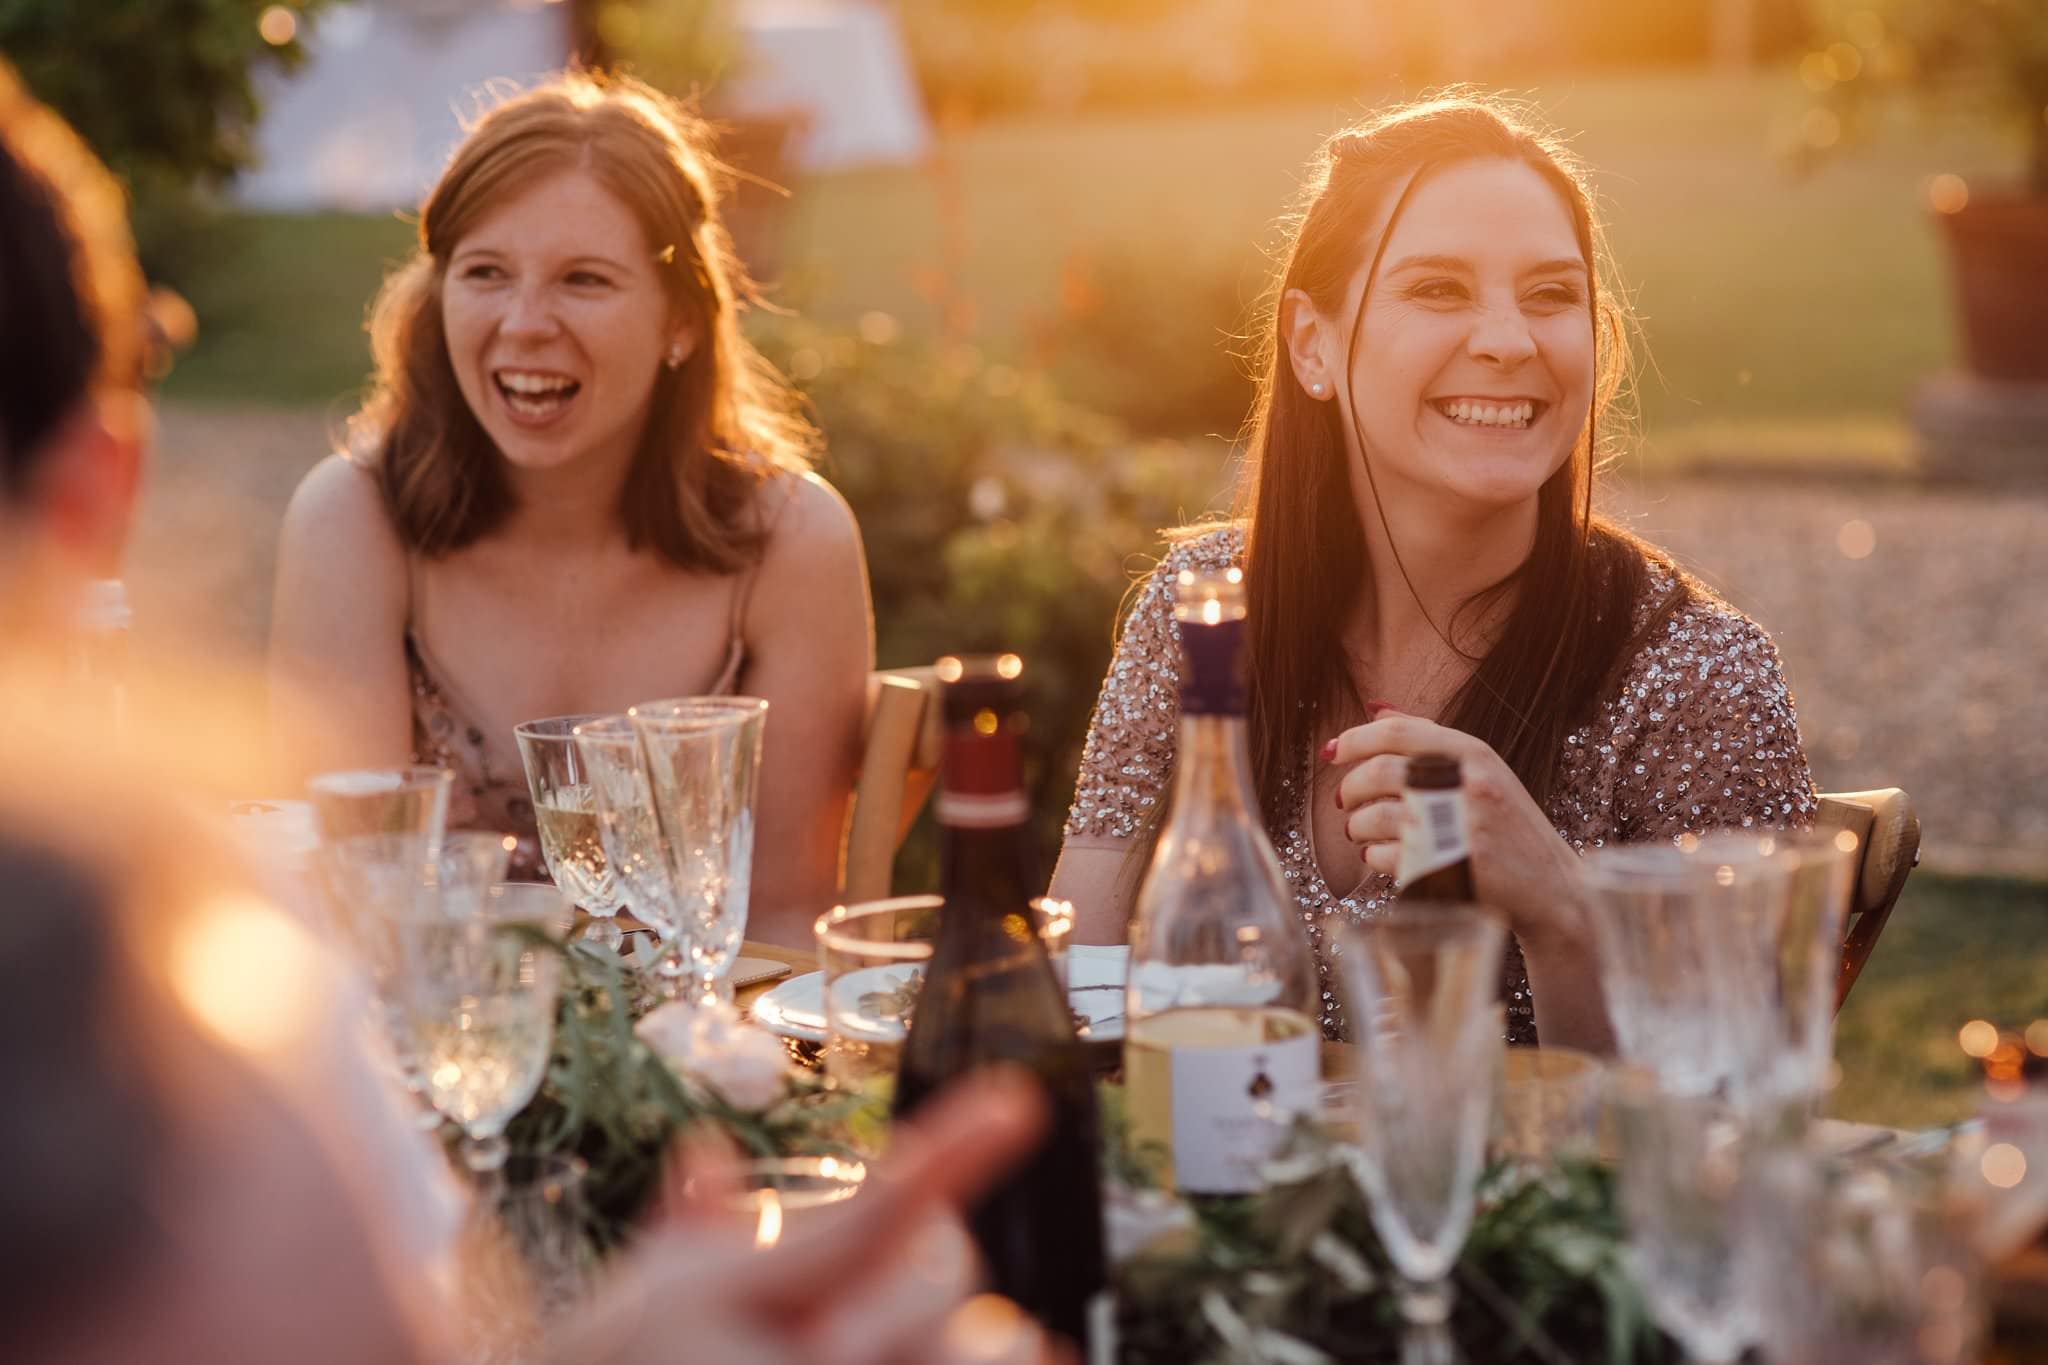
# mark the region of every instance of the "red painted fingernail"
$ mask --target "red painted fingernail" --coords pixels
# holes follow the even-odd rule
[[[1327,763],[1336,760],[1337,740],[1333,738],[1323,745],[1320,752],[1322,760]]]

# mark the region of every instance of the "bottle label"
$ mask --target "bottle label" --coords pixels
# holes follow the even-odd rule
[[[1028,802],[1021,791],[992,794],[967,793],[948,789],[940,792],[935,815],[941,825],[966,828],[998,828],[1024,823],[1029,817]]]
[[[1290,1131],[1296,1116],[1315,1107],[1319,1087],[1320,1033],[1312,1029],[1291,1037],[1244,1047],[1176,1047],[1169,1053],[1173,1181],[1178,1189],[1205,1194],[1251,1193],[1263,1187],[1261,1168]]]
[[[1403,795],[1407,816],[1402,835],[1396,882],[1401,887],[1409,886],[1424,876],[1468,858],[1470,852],[1462,791],[1456,788],[1436,789],[1408,788]]]

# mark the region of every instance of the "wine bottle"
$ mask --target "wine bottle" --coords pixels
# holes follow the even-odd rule
[[[1108,1359],[1112,1323],[1100,1198],[1099,1131],[1091,1071],[1065,996],[1036,931],[1030,900],[1043,890],[1021,777],[1018,736],[1024,726],[1017,655],[939,661],[946,732],[936,816],[941,830],[944,903],[931,957],[900,1058],[894,1106],[897,1115],[911,1113],[945,1083],[980,1065],[999,1062],[1023,1066],[1038,1078],[1050,1103],[1052,1122],[1038,1150],[970,1211],[969,1222],[994,1288],[1082,1347],[1085,1360]]]
[[[1233,570],[1180,573],[1174,611],[1183,655],[1179,740],[1171,811],[1136,902],[1126,1003],[1125,1080],[1132,1142],[1165,1150],[1170,1184],[1192,1194],[1242,1194],[1262,1188],[1261,1168],[1300,1114],[1316,1107],[1321,1057],[1316,966],[1296,905],[1260,820],[1249,780],[1242,639],[1246,612],[1241,572]]]
[[[1396,880],[1402,902],[1474,902],[1476,898],[1467,822],[1459,767],[1455,758],[1439,753],[1423,753],[1408,759],[1403,796],[1407,816],[1401,840]]]

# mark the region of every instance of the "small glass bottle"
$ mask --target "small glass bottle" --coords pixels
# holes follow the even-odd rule
[[[1399,899],[1406,903],[1425,902],[1472,903],[1476,898],[1467,819],[1459,765],[1453,757],[1439,753],[1423,753],[1408,760],[1403,797],[1407,817],[1402,834],[1396,879]]]

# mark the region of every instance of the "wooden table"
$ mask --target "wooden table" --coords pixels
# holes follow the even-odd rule
[[[792,976],[820,970],[816,947],[795,948],[772,945],[755,941],[744,941],[739,952],[740,957],[768,960],[783,963],[790,967]],[[739,989],[735,991],[735,1004],[744,1009],[761,995],[789,977],[784,976]]]

